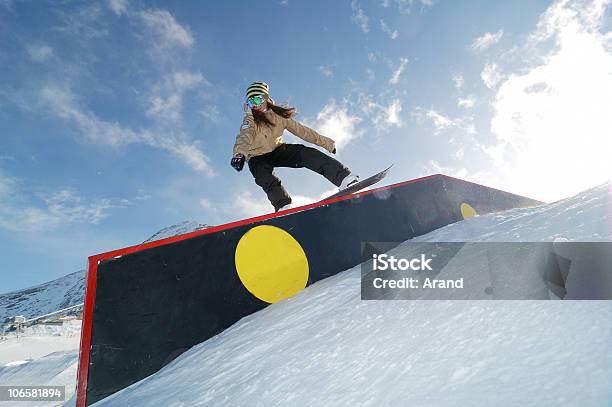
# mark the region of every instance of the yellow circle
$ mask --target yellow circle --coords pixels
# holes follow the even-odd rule
[[[476,211],[473,207],[466,203],[462,203],[460,206],[461,213],[464,219],[468,219],[473,217],[477,215]]]
[[[287,232],[277,227],[266,225],[262,225],[253,228],[243,235],[238,243],[235,254],[235,265],[239,278],[250,293],[265,302],[272,303],[291,297],[303,289],[307,284],[309,273],[308,261],[301,245]]]

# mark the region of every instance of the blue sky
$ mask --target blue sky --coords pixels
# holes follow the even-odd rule
[[[233,142],[241,124],[244,89],[253,80],[267,81],[274,100],[297,106],[299,120],[337,141],[340,160],[364,176],[396,163],[387,181],[392,183],[440,172],[548,201],[559,199],[606,181],[611,174],[612,48],[609,1],[570,1],[460,2],[435,0],[203,2],[189,1],[34,1],[0,0],[0,255],[0,293],[47,281],[84,267],[88,255],[139,243],[160,229],[187,220],[215,225],[271,211],[271,207],[247,170],[237,174],[229,165]],[[324,178],[304,170],[281,169],[277,172],[297,203],[314,202],[334,188]],[[286,141],[300,142],[288,134]]]

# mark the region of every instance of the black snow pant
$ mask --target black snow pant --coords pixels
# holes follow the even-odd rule
[[[340,187],[341,181],[351,172],[348,168],[344,166],[337,160],[327,155],[316,149],[299,144],[281,144],[274,151],[261,155],[250,158],[248,162],[249,168],[255,179],[255,181],[266,193],[276,211],[283,206],[291,203],[291,199],[281,182],[274,174],[274,167],[281,167],[300,168],[305,167],[322,175],[335,185]]]

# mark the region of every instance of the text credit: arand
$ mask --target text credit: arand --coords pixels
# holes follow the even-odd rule
[[[445,289],[464,288],[464,278],[454,279],[438,279],[425,277],[421,283],[420,279],[411,277],[391,278],[376,277],[372,281],[373,287],[377,289],[398,289],[438,288]],[[382,254],[372,254],[373,260],[372,266],[374,271],[433,271],[431,264],[432,258],[428,258],[425,254],[421,254],[420,257],[408,259],[402,258],[397,258],[392,255]]]

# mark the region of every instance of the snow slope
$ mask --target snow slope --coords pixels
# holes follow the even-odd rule
[[[62,325],[35,325],[27,328],[18,337],[14,331],[7,334],[6,339],[0,342],[0,367],[5,366],[7,364],[25,360],[34,360],[53,352],[67,350],[75,350],[79,347],[81,327],[81,321],[76,319],[64,322]]]
[[[18,338],[13,331],[8,335],[6,340],[0,341],[0,385],[54,385],[65,386],[67,399],[75,392],[75,386],[80,338],[81,321],[73,320],[65,323],[61,326],[33,326],[25,329],[24,333]],[[55,406],[63,404],[59,402],[18,402],[19,406]]]
[[[207,405],[242,406],[310,405],[413,406],[545,406],[606,406],[612,404],[612,302],[602,301],[360,301],[360,270],[358,266],[310,286],[292,298],[275,304],[243,319],[219,335],[189,350],[157,373],[97,403],[96,407],[136,405],[177,407]],[[514,210],[475,218],[445,227],[417,239],[421,241],[546,241],[561,238],[577,241],[612,240],[610,185],[605,184],[565,200],[535,208]],[[398,257],[406,247],[404,243],[392,251]]]

